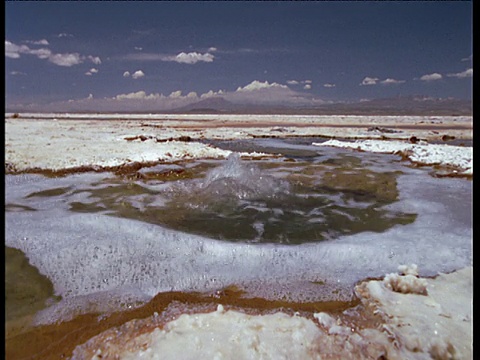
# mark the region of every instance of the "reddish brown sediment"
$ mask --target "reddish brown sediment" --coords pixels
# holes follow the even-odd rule
[[[292,314],[297,311],[304,314],[325,311],[336,313],[340,313],[359,304],[359,300],[355,299],[345,302],[335,301],[325,302],[297,303],[278,300],[271,300],[245,297],[243,292],[233,286],[210,294],[179,292],[158,293],[150,302],[139,308],[122,312],[116,312],[109,315],[89,314],[81,315],[71,320],[57,324],[39,326],[15,335],[15,330],[10,330],[11,335],[7,334],[5,344],[6,359],[57,359],[69,357],[76,346],[111,328],[117,327],[131,320],[148,318],[156,312],[160,314],[172,303],[180,304],[190,313],[197,312],[199,308],[203,312],[213,311],[219,303],[227,308],[240,309],[247,313],[255,315],[277,311],[282,311]],[[140,327],[135,328],[139,333],[151,331],[153,326],[159,326],[162,322],[157,322],[149,326],[148,322]],[[163,317],[163,323],[172,319]]]

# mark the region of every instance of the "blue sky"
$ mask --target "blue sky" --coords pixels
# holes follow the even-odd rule
[[[232,102],[281,103],[312,105],[333,101],[353,101],[382,97],[418,95],[472,99],[472,2],[464,1],[396,2],[297,2],[215,2],[6,2],[5,53],[6,107],[36,110],[130,110],[153,109],[165,110],[219,95]]]

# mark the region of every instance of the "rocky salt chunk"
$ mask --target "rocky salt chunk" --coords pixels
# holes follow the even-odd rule
[[[426,359],[473,359],[473,329],[472,325],[473,299],[473,267],[470,266],[450,274],[441,274],[434,279],[420,279],[416,277],[416,268],[401,267],[402,275],[389,274],[381,281],[373,281],[365,282],[356,287],[356,291],[363,304],[384,319],[383,332],[387,333],[396,345],[389,350],[393,353],[402,354],[403,358]],[[423,293],[422,289],[428,289],[428,293]]]
[[[404,293],[405,294],[409,293],[426,295],[427,291],[427,280],[422,278],[418,278],[417,265],[413,264],[414,265],[408,266],[403,265],[399,267],[400,274],[391,273],[386,275],[383,281],[386,287],[396,292]]]

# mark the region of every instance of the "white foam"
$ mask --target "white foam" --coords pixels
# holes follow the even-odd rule
[[[259,296],[274,298],[281,296],[299,301],[350,299],[353,286],[358,280],[395,271],[400,264],[411,263],[421,264],[422,275],[432,275],[453,270],[472,264],[472,249],[471,182],[457,179],[439,179],[428,176],[423,172],[413,170],[397,179],[401,199],[388,207],[394,210],[418,214],[417,221],[408,225],[398,225],[382,233],[359,233],[334,240],[294,246],[230,243],[184,233],[137,221],[100,215],[68,212],[59,202],[49,202],[42,198],[30,198],[28,204],[43,209],[38,211],[6,213],[6,245],[17,248],[25,252],[31,263],[52,280],[56,293],[67,299],[107,291],[120,291],[124,288],[132,289],[149,298],[162,291],[177,290],[211,290],[234,284],[242,284]],[[82,182],[98,178],[100,174],[80,174],[59,179],[49,179],[33,175],[6,176],[7,202],[18,203],[32,190],[50,189],[56,185],[81,187]],[[311,283],[320,280],[326,284],[322,286]]]

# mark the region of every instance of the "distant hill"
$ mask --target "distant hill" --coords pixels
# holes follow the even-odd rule
[[[473,105],[472,101],[456,99],[442,99],[423,96],[407,96],[405,97],[383,98],[375,99],[353,103],[338,103],[325,105],[318,109],[326,112],[351,114],[399,115],[472,115],[473,111]]]
[[[267,113],[280,113],[291,110],[290,107],[278,105],[272,107],[272,105],[265,105],[242,103],[242,104],[230,102],[222,97],[211,97],[213,98],[208,98],[195,103],[174,109],[174,113],[204,113],[208,114],[219,113]]]
[[[241,104],[233,103],[221,97],[214,97],[205,99],[200,101],[174,110],[175,113],[243,113],[276,114],[347,115],[442,115],[473,115],[473,102],[468,100],[455,99],[451,98],[443,99],[418,95],[416,96],[402,96],[390,98],[381,98],[356,102],[341,102],[318,105],[314,107],[302,106],[302,107]]]
[[[243,109],[246,106],[242,105],[237,105],[233,103],[228,101],[221,97],[211,97],[192,104],[191,104],[175,109],[175,112],[192,113],[221,113],[235,111]]]

